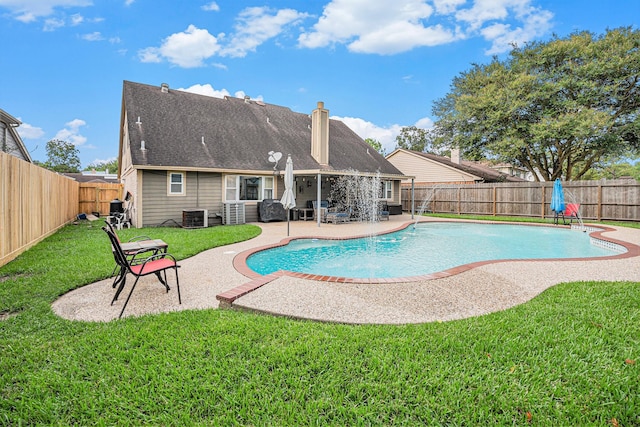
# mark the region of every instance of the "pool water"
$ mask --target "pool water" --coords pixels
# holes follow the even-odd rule
[[[257,273],[265,275],[280,270],[320,275],[356,278],[392,278],[416,276],[434,273],[474,262],[491,260],[516,259],[584,258],[610,256],[620,253],[591,244],[588,233],[562,228],[505,224],[436,222],[419,224],[391,233],[365,238],[342,240],[314,239],[295,239],[286,245],[261,251],[251,255],[247,260],[247,266]]]

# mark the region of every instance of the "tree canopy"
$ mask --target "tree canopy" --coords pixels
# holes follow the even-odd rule
[[[367,138],[366,137],[365,142],[373,148],[379,153],[384,156],[386,154],[383,146],[381,142],[373,138]]]
[[[425,152],[429,150],[430,146],[430,138],[429,131],[415,126],[402,127],[400,134],[396,136],[396,148],[400,148],[414,151]]]
[[[46,143],[47,161],[42,164],[45,168],[62,173],[75,173],[80,172],[80,168],[81,164],[79,158],[79,151],[73,144],[65,141],[54,139]]]
[[[474,65],[453,80],[450,93],[434,104],[433,113],[436,117],[434,145],[444,147],[459,147],[468,158],[486,157],[522,166],[545,180],[560,178],[565,180],[580,179],[591,169],[612,158],[637,155],[640,150],[640,31],[629,28],[618,28],[598,37],[588,32],[575,33],[565,38],[554,37],[551,41],[530,43],[522,47],[515,47],[504,62],[495,58],[487,65]]]
[[[111,173],[117,173],[118,169],[118,162],[117,158],[109,161],[97,161],[89,164],[84,170],[87,171],[94,170],[99,171],[103,171]]]

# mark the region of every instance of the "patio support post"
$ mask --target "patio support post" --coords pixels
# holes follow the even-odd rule
[[[412,178],[411,181],[411,217],[412,221],[414,219],[415,203],[415,178]]]
[[[321,196],[322,198],[321,191],[321,181],[322,177],[321,173],[318,173],[317,178],[317,202],[316,206],[317,206],[316,218],[318,227],[320,227],[321,221]]]

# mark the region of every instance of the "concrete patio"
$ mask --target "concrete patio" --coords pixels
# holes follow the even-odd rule
[[[551,286],[564,282],[587,280],[620,281],[640,281],[640,248],[640,230],[620,227],[602,233],[602,237],[631,244],[629,253],[614,259],[592,260],[515,261],[484,263],[473,268],[462,268],[459,273],[436,279],[399,283],[342,283],[303,279],[282,274],[233,301],[231,307],[304,319],[359,324],[399,324],[454,320],[495,312],[526,302]],[[287,222],[258,223],[263,234],[251,240],[209,250],[179,262],[182,302],[179,306],[175,285],[167,294],[154,276],[141,279],[124,313],[124,317],[183,310],[219,308],[218,295],[229,292],[253,281],[234,268],[234,257],[245,250],[276,243],[287,237]],[[66,294],[53,303],[54,312],[65,319],[85,321],[110,321],[117,318],[133,280],[129,281],[119,300],[110,305],[113,295],[112,280],[108,279],[81,287]],[[394,215],[389,220],[373,224],[350,223],[318,225],[311,221],[291,221],[290,237],[341,237],[362,235],[395,229],[413,220],[409,215]],[[169,284],[176,283],[173,274],[169,273]],[[420,221],[437,221],[422,217]]]

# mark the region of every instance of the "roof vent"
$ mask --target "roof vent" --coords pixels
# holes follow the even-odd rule
[[[141,140],[141,145],[140,150],[142,151],[146,151],[145,142],[144,140]]]
[[[168,93],[169,91],[169,85],[166,83],[162,83],[161,86],[161,92],[164,93]]]
[[[246,95],[244,97],[244,102],[248,104],[250,101],[250,96]]]

